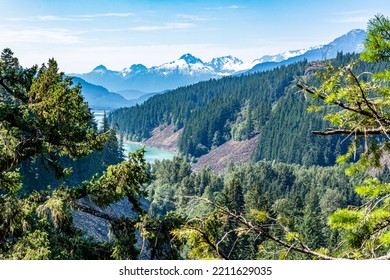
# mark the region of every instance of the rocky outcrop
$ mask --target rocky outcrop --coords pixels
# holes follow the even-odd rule
[[[108,221],[104,219],[82,211],[73,211],[73,222],[76,227],[84,231],[86,235],[94,238],[99,241],[113,241],[113,237],[110,233],[110,225]],[[138,213],[134,211],[131,203],[125,198],[103,209],[97,206],[85,197],[77,202],[79,204],[108,215],[114,218],[119,218],[124,217],[137,219]],[[141,251],[138,259],[150,259],[150,250],[144,248],[148,248],[147,240],[144,240],[137,230],[137,243],[136,245]],[[149,208],[149,203],[146,199],[142,198],[140,200],[142,208],[146,210]]]

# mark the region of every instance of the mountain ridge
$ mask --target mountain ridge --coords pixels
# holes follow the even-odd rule
[[[317,60],[323,60],[335,58],[339,52],[348,53],[360,53],[363,49],[363,43],[367,35],[365,31],[361,29],[353,29],[347,33],[335,39],[330,43],[317,48],[308,49],[305,53],[295,56],[290,57],[285,60],[279,61],[267,61],[256,65],[245,73],[251,73],[263,71],[270,70],[279,66],[285,66],[305,59],[309,62]]]
[[[305,49],[293,50],[274,55],[266,55],[252,61],[252,63],[245,63],[238,58],[230,55],[214,58],[207,62],[189,53],[184,54],[176,60],[155,66],[149,68],[142,64],[134,64],[120,71],[109,70],[103,65],[99,65],[90,72],[79,74],[68,74],[81,78],[90,83],[104,87],[113,92],[117,92],[131,90],[135,90],[148,93],[165,91],[211,79],[218,79],[225,76],[243,74],[269,70],[281,66],[304,60],[310,61],[328,59],[336,57],[338,52],[360,52],[363,46],[363,42],[366,36],[366,31],[359,29],[355,29],[335,39],[328,44],[311,47]]]

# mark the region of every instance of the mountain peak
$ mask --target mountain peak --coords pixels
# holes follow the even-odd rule
[[[130,71],[135,72],[139,72],[148,70],[147,69],[147,67],[145,65],[141,64],[134,64],[130,67]]]
[[[107,68],[103,65],[102,64],[98,66],[93,69],[94,72],[100,72],[107,71]]]
[[[367,35],[366,31],[365,31],[361,29],[353,29],[347,33],[337,38],[326,46],[327,47],[331,47],[338,51],[342,51],[345,53],[349,52],[351,53],[355,52],[358,53],[362,51],[363,49],[364,41]]]
[[[366,34],[366,31],[362,29],[354,29],[350,31],[346,34]]]
[[[245,66],[244,65],[243,61],[231,55],[226,55],[228,56],[224,56],[215,58],[213,58],[207,65],[213,68],[216,72],[223,73],[231,73],[236,72],[240,70],[243,70]]]
[[[200,63],[204,64],[203,63],[200,59],[195,57],[189,53],[182,55],[179,59],[179,60],[183,60],[189,64],[193,64]]]
[[[348,53],[360,53],[363,49],[367,33],[361,29],[354,29],[335,39],[328,44],[301,50],[289,51],[278,55],[270,56],[265,56],[252,62],[257,64],[248,72],[250,73],[269,70],[282,65],[287,65],[305,59],[308,61],[322,60],[335,58],[339,52]]]
[[[213,60],[211,61],[232,61],[240,63],[242,62],[241,60],[237,58],[232,56],[233,55],[226,55],[228,56],[223,56],[211,59]]]
[[[338,39],[351,40],[355,39],[358,40],[364,40],[366,36],[367,35],[365,30],[359,29],[353,29],[344,35],[340,37],[335,39],[334,41],[337,41]]]

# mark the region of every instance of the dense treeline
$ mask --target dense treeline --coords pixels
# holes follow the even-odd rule
[[[149,215],[163,219],[170,218],[172,223],[180,219],[188,221],[212,214],[215,208],[212,203],[225,207],[244,216],[250,216],[251,210],[264,211],[270,212],[269,224],[276,223],[276,220],[283,220],[285,226],[303,236],[304,241],[314,249],[335,247],[340,239],[337,231],[331,231],[325,222],[329,214],[339,208],[354,205],[360,205],[361,201],[354,191],[353,186],[362,182],[362,176],[349,177],[344,174],[345,168],[340,166],[332,167],[310,167],[265,161],[261,161],[255,164],[232,165],[224,175],[218,175],[206,167],[199,172],[191,172],[190,164],[176,157],[171,161],[156,162],[151,168],[156,179],[146,187],[150,202]],[[222,221],[207,230],[213,231],[214,242],[221,240],[220,250],[231,259],[281,258],[279,254],[274,252],[267,254],[270,245],[260,236],[252,235],[239,237],[233,230],[224,240],[223,236],[233,228],[232,222],[228,220]],[[174,256],[186,258],[191,257],[190,242],[179,242],[172,237],[172,232],[162,231],[161,234],[166,234],[165,239],[157,234],[155,238],[160,238],[160,246],[171,249],[170,259]],[[288,258],[307,258],[303,255],[289,253]],[[259,246],[264,246],[263,250],[259,250]]]
[[[119,130],[130,139],[142,140],[149,137],[152,129],[161,125],[174,124],[177,129],[185,127],[178,144],[179,151],[187,158],[198,158],[231,139],[240,140],[247,140],[256,135],[260,135],[258,147],[253,155],[253,160],[275,160],[288,163],[329,166],[335,163],[336,156],[345,151],[346,145],[340,135],[326,138],[317,137],[310,132],[314,130],[322,130],[328,125],[323,119],[325,112],[317,114],[311,114],[306,110],[314,101],[307,100],[301,95],[297,95],[298,89],[294,82],[296,77],[305,77],[313,84],[318,84],[318,79],[312,74],[317,70],[325,67],[326,62],[308,63],[304,61],[292,65],[265,72],[235,77],[228,77],[218,80],[212,80],[181,88],[152,98],[140,106],[119,109],[110,114],[110,122],[119,124]],[[386,68],[389,63],[381,62],[374,64],[359,61],[356,66],[356,71],[370,71],[377,72]],[[343,65],[357,59],[357,55],[349,54],[340,54],[334,59],[329,62],[336,66]]]
[[[49,185],[53,190],[61,186],[73,187],[78,185],[94,176],[99,176],[106,170],[108,166],[117,164],[125,160],[122,145],[116,136],[116,130],[110,128],[106,115],[104,115],[102,127],[100,130],[100,134],[108,133],[107,141],[105,143],[102,150],[96,150],[87,156],[76,160],[72,159],[67,156],[59,157],[57,159],[61,166],[68,168],[70,172],[69,176],[60,179],[56,177],[54,173],[50,172],[51,168],[47,165],[42,157],[35,158],[24,162],[20,164],[20,170],[23,182],[23,188],[20,190],[24,193],[28,193],[39,190],[45,190]],[[94,122],[93,125],[97,131],[97,126]]]

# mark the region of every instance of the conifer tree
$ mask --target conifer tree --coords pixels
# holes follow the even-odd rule
[[[302,233],[302,237],[305,242],[310,248],[314,249],[318,249],[324,246],[324,237],[322,232],[324,225],[321,214],[319,204],[319,199],[316,190],[312,189],[307,195],[305,200],[301,228]]]
[[[331,214],[327,222],[331,230],[337,230],[335,236],[331,236],[330,247],[325,248],[326,240],[322,237],[325,232],[323,228],[325,221],[320,221],[322,214],[318,195],[315,190],[308,192],[303,209],[302,223],[298,227],[287,223],[294,206],[288,206],[293,200],[287,197],[274,201],[276,217],[269,210],[251,209],[245,213],[236,210],[241,210],[240,187],[238,178],[233,177],[225,187],[223,193],[225,198],[236,197],[238,203],[229,204],[232,200],[208,201],[214,210],[210,214],[190,220],[173,234],[181,241],[186,241],[190,249],[190,258],[218,258],[229,259],[232,255],[224,245],[236,242],[228,238],[240,235],[255,234],[265,241],[259,246],[259,255],[264,256],[263,252],[273,250],[272,254],[279,252],[279,258],[285,258],[292,251],[314,258],[331,260],[343,258],[348,259],[390,259],[390,183],[381,181],[364,173],[367,169],[380,167],[382,157],[390,152],[389,138],[390,130],[390,72],[385,62],[385,70],[368,73],[366,68],[373,69],[372,63],[382,61],[389,62],[390,20],[382,15],[377,15],[368,23],[368,36],[360,65],[361,73],[356,73],[354,68],[357,64],[353,62],[347,65],[319,67],[316,79],[321,79],[320,85],[316,87],[311,84],[313,76],[307,72],[296,84],[306,95],[311,94],[317,103],[309,109],[316,112],[325,109],[325,120],[330,121],[332,126],[324,131],[314,131],[314,134],[352,136],[348,151],[337,159],[338,163],[345,163],[355,158],[355,162],[350,162],[345,173],[353,175],[367,176],[366,180],[354,189],[362,198],[364,203],[337,210]],[[271,185],[283,185],[275,191],[277,197],[297,186],[294,182],[299,174],[294,174],[285,169],[276,171],[280,178]],[[307,177],[302,176],[300,187],[304,188],[308,184]],[[347,190],[339,189],[347,195],[346,199],[351,200]],[[320,183],[316,181],[314,186]]]
[[[1,53],[0,64],[0,259],[123,259],[136,258],[139,251],[136,247],[135,225],[139,220],[125,217],[112,216],[102,211],[81,202],[86,199],[103,208],[117,201],[125,198],[132,204],[135,212],[139,214],[144,212],[139,201],[143,193],[141,186],[151,178],[145,169],[146,164],[141,150],[130,156],[129,160],[109,167],[100,177],[96,176],[72,188],[61,186],[57,189],[51,190],[46,186],[38,186],[36,191],[24,195],[20,191],[23,187],[19,166],[26,161],[41,158],[47,166],[51,167],[57,178],[66,178],[72,170],[64,167],[60,159],[66,156],[73,160],[90,154],[95,150],[102,150],[106,142],[110,138],[109,131],[99,134],[96,130],[92,114],[81,94],[80,85],[73,85],[72,79],[59,72],[57,62],[51,58],[46,66],[26,68],[22,68],[10,49],[6,49]],[[101,242],[87,236],[73,225],[73,211],[80,211],[105,220],[110,224],[114,242]]]
[[[339,106],[339,111],[328,113],[325,117],[334,126],[324,131],[316,131],[315,134],[326,135],[354,135],[347,152],[338,158],[338,163],[345,163],[359,153],[359,158],[356,163],[347,168],[347,174],[351,175],[364,172],[369,168],[380,168],[382,156],[388,154],[389,148],[390,117],[389,113],[390,105],[389,92],[390,72],[387,67],[385,71],[377,73],[354,73],[354,63],[336,68],[330,66],[320,74],[324,82],[317,88],[307,85],[303,80],[298,85],[305,93],[309,93],[315,98],[323,100],[326,106]],[[366,258],[383,259],[390,259],[390,190],[388,182],[380,182],[379,179],[368,176],[364,183],[354,189],[364,200],[364,205],[340,209],[331,214],[328,222],[331,228],[340,230],[343,239],[341,249],[336,254],[341,257],[362,259]],[[380,61],[390,61],[390,20],[382,15],[377,15],[368,22],[368,33],[361,59],[373,63]],[[312,107],[314,111],[322,108]]]

